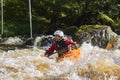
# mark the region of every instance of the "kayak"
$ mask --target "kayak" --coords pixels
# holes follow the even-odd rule
[[[58,57],[57,62],[59,62],[64,60],[64,58],[70,60],[74,61],[80,59],[81,54],[81,50],[79,48],[77,49],[73,49],[73,50],[66,53],[61,57]]]

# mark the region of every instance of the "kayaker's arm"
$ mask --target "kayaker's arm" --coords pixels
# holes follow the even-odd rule
[[[73,48],[78,48],[77,43],[76,45],[76,41],[75,43],[72,39],[68,39],[67,38],[66,43],[68,46],[69,49],[70,47]]]
[[[51,47],[47,50],[46,49],[45,56],[48,57],[53,54],[54,50],[56,50],[56,44],[54,42]]]

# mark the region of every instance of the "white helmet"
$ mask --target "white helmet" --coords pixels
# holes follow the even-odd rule
[[[56,30],[54,33],[54,35],[60,35],[58,36],[64,37],[64,35],[63,31],[59,30]]]

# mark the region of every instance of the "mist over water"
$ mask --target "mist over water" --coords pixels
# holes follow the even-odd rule
[[[108,50],[100,48],[96,46],[93,46],[89,43],[84,42],[81,46],[80,48],[82,52],[81,54],[81,58],[79,60],[75,61],[70,61],[65,59],[65,60],[59,63],[56,62],[56,60],[57,54],[53,55],[49,58],[44,57],[44,54],[45,50],[43,49],[39,49],[36,47],[35,47],[28,49],[22,49],[10,50],[6,52],[1,52],[0,55],[0,80],[119,80],[120,78],[120,50]]]

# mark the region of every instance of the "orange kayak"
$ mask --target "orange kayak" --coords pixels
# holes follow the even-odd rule
[[[74,49],[70,52],[66,52],[68,53],[64,54],[64,57],[66,57],[70,60],[78,60],[80,58],[81,52],[79,48],[78,49]]]
[[[62,56],[64,57],[59,57],[57,60],[57,62],[59,62],[63,61],[64,58],[66,58],[70,60],[74,60],[72,61],[77,60],[80,58],[81,54],[81,50],[79,48],[77,49],[73,49],[72,51],[68,52],[67,53]]]

